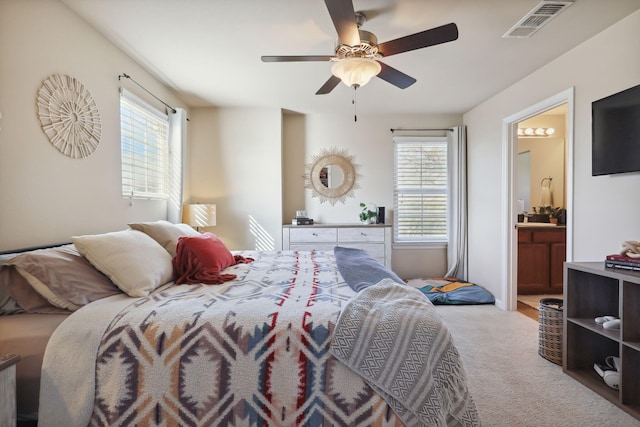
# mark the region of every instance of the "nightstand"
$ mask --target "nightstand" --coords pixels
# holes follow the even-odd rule
[[[17,413],[16,404],[16,363],[20,360],[20,356],[9,354],[0,354],[0,426],[15,426]]]

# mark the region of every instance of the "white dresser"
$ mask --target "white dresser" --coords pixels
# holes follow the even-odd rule
[[[386,267],[391,268],[391,250],[392,226],[388,224],[316,224],[312,225],[283,225],[283,250],[332,250],[336,246],[355,248],[364,250]]]

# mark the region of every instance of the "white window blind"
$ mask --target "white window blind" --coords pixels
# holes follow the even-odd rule
[[[446,137],[395,137],[394,142],[395,163],[394,198],[395,218],[394,237],[395,242],[447,242],[448,173],[447,166],[447,142]]]
[[[126,90],[121,89],[120,107],[121,129],[121,156],[122,178],[122,196],[137,198],[167,198],[169,193],[168,151],[168,137],[169,123],[167,115],[151,106]]]

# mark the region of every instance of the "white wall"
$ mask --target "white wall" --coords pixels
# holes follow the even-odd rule
[[[2,117],[0,136],[0,250],[4,250],[69,241],[72,235],[125,229],[127,222],[166,218],[166,202],[137,201],[130,207],[129,200],[121,198],[119,108],[119,86],[125,87],[156,105],[155,101],[139,90],[129,81],[118,82],[118,75],[125,72],[174,107],[184,107],[175,95],[99,34],[61,2],[44,0],[16,1],[1,0],[0,5],[0,110]],[[56,73],[66,74],[79,80],[91,94],[99,110],[102,127],[101,141],[95,152],[86,159],[72,159],[65,156],[52,146],[40,126],[36,106],[36,97],[43,80]]]
[[[296,210],[303,209],[318,222],[327,223],[354,223],[359,221],[360,202],[373,203],[379,206],[385,206],[389,218],[393,218],[393,135],[390,128],[444,128],[460,125],[461,115],[359,115],[356,123],[351,115],[329,114],[315,114],[313,115],[285,115],[285,134],[284,147],[287,157],[285,173],[288,180],[295,180],[297,185],[288,181],[285,202],[285,221],[290,221]],[[321,204],[319,199],[311,197],[311,190],[304,190],[304,165],[311,163],[311,157],[331,147],[347,150],[348,154],[354,156],[354,163],[359,165],[358,173],[362,176],[358,181],[360,188],[355,190],[355,197],[347,199],[344,204],[339,202],[333,206],[326,202]]]
[[[215,203],[217,207],[217,225],[206,230],[217,234],[230,249],[253,249],[268,250],[281,249],[282,201],[282,117],[280,109],[254,108],[194,108],[189,124],[189,179],[191,184],[186,201]]]
[[[640,222],[638,218],[640,199],[633,190],[640,187],[640,173],[595,177],[591,177],[591,102],[640,83],[640,56],[637,45],[640,35],[640,11],[631,15],[538,70],[465,114],[464,121],[468,128],[469,200],[469,278],[492,291],[498,300],[503,300],[501,274],[506,268],[502,255],[501,234],[504,226],[501,222],[502,183],[502,120],[571,87],[575,87],[574,134],[574,209],[572,213],[574,222],[573,249],[573,261],[602,261],[605,255],[616,252],[623,240],[640,238]]]

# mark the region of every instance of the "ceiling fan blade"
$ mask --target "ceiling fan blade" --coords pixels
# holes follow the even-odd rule
[[[317,61],[330,61],[334,56],[318,55],[308,55],[306,56],[262,56],[261,58],[262,62],[294,62]]]
[[[458,29],[455,23],[451,23],[445,25],[427,30],[407,36],[382,43],[378,45],[378,51],[385,57],[409,51],[423,48],[431,46],[456,40],[458,37]]]
[[[376,76],[402,89],[404,89],[410,86],[416,82],[416,79],[405,74],[396,69],[378,61],[381,66],[381,72]]]
[[[352,1],[350,0],[325,0],[325,4],[327,8],[337,32],[340,43],[350,46],[356,46],[360,44],[360,37],[355,19],[355,13]]]
[[[316,95],[321,95],[330,93],[341,81],[341,79],[333,75],[325,83],[316,93]]]

